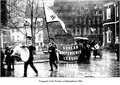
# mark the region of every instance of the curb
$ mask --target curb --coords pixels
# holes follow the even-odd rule
[[[33,61],[33,63],[40,63],[49,62],[49,60],[35,60],[37,61]],[[18,62],[13,65],[16,65],[25,64],[23,63],[25,62]]]

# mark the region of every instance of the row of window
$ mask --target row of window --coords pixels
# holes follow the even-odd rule
[[[101,17],[97,17],[92,19],[83,18],[85,19],[79,18],[75,18],[73,21],[73,23],[78,23],[83,24],[87,25],[86,24],[90,25],[94,24],[98,24],[102,23],[102,18]]]
[[[95,11],[94,10],[93,15],[101,15],[102,14],[102,10],[97,10],[99,11]]]
[[[83,34],[84,35],[88,35],[101,34],[101,29],[100,31],[101,28],[100,27],[96,28],[94,28],[90,27],[89,29],[85,27],[84,29],[79,28],[77,29],[73,29],[72,32],[73,35],[79,35]],[[81,31],[82,29],[82,33]]]
[[[16,32],[20,32],[19,31],[18,29],[12,29],[12,33]]]
[[[3,35],[10,35],[10,32],[8,31],[2,31]]]
[[[12,41],[15,41],[16,38],[18,42],[20,40],[20,36],[18,34],[17,36],[18,37],[12,36]],[[38,41],[41,41],[41,37],[43,36],[39,35],[38,36]],[[26,36],[24,36],[24,39],[26,39]]]

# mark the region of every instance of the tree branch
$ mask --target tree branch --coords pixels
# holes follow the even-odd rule
[[[19,11],[23,12],[24,13],[26,12],[22,10],[21,9],[14,5],[14,6],[9,4],[5,4],[9,7],[11,7],[11,9],[15,8],[16,9]]]
[[[35,34],[39,33],[40,31],[45,29],[47,27],[43,27],[43,28],[37,31],[34,35],[35,37]]]
[[[16,28],[24,35],[26,35],[14,24],[11,20],[11,22],[15,27]]]

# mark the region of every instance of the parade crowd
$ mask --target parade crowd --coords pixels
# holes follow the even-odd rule
[[[94,41],[90,42],[84,42],[82,45],[81,53],[78,58],[78,62],[77,60],[78,63],[83,62],[89,62],[90,60],[92,50],[93,51],[93,55],[96,59],[96,56],[100,56],[98,57],[102,58],[102,54],[101,50],[103,49],[100,42],[97,42],[97,43]],[[1,68],[2,75],[0,76],[5,77],[6,75],[6,71],[10,74],[7,76],[11,76],[11,71],[14,70],[14,61],[15,57],[17,57],[17,62],[18,61],[22,60],[16,56],[19,56],[14,54],[16,53],[14,51],[11,47],[6,47],[6,49],[4,53],[1,49],[1,66],[2,70]],[[34,60],[34,56],[32,55],[36,54],[36,49],[33,45],[32,47],[32,43],[31,41],[32,39],[29,35],[27,38],[27,43],[26,45],[22,44],[24,45],[20,48],[28,48],[29,52],[29,58],[28,60],[24,62],[24,72],[23,77],[27,77],[27,71],[28,65],[30,65],[32,69],[33,69],[36,74],[37,77],[38,75],[38,71],[34,65],[33,60]],[[53,66],[55,66],[56,69],[58,69],[57,62],[58,62],[58,58],[56,52],[58,51],[57,46],[54,41],[54,38],[50,38],[49,41],[50,41],[48,47],[49,58],[50,70],[48,71],[52,71],[54,70]],[[115,53],[116,51],[117,57],[117,61],[119,61],[119,48],[117,48],[118,47],[120,46],[116,46],[116,48]]]

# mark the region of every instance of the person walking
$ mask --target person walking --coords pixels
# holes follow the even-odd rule
[[[57,47],[55,43],[54,44],[54,39],[52,38],[50,38],[49,49],[48,47],[49,57],[50,68],[52,68],[48,71],[53,71],[53,64],[56,68],[57,70],[57,63],[56,65],[57,60],[57,56],[56,51]]]
[[[119,54],[119,49],[120,43],[118,42],[116,43],[115,44],[115,49],[117,60],[118,61],[119,61],[119,57],[120,59]]]
[[[7,71],[11,71],[11,67],[12,61],[11,54],[13,53],[13,49],[12,51],[7,45],[5,52],[6,57],[5,60],[7,67]]]
[[[5,57],[3,52],[1,47],[1,77],[5,77],[5,72],[4,63],[3,62]]]
[[[28,65],[30,65],[32,69],[33,69],[36,74],[36,76],[38,76],[38,72],[33,63],[34,57],[33,56],[35,53],[36,49],[33,45],[32,47],[32,37],[28,36],[27,39],[27,47],[29,50],[29,54],[30,52],[28,61],[24,62],[24,76],[22,77],[27,77],[27,71]]]
[[[86,57],[86,61],[89,62],[91,55],[91,48],[89,44],[87,43],[85,47],[86,47],[86,53],[85,51],[86,55],[85,53]]]

